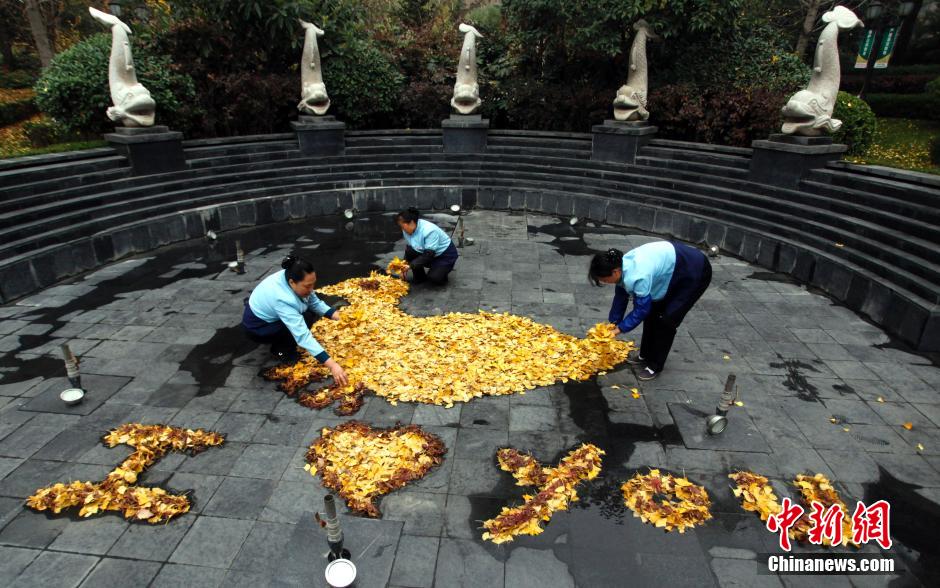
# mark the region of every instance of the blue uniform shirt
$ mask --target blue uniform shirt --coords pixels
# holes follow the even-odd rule
[[[285,271],[282,270],[265,278],[251,293],[248,304],[252,312],[259,318],[270,323],[280,320],[289,330],[299,346],[304,349],[322,363],[328,360],[329,356],[324,349],[312,335],[301,314],[308,309],[329,318],[335,311],[313,293],[303,299],[293,291],[288,283]]]
[[[617,324],[621,332],[628,332],[644,321],[650,312],[653,300],[662,300],[666,295],[676,263],[676,250],[672,243],[665,241],[657,241],[640,246],[625,253],[622,262],[622,277],[615,290],[615,294],[609,317],[610,322]],[[634,298],[634,308],[628,315],[624,316],[631,293]]]
[[[442,254],[451,246],[451,239],[441,228],[430,222],[422,219],[418,219],[416,228],[413,234],[409,235],[403,231],[403,235],[409,246],[419,253],[432,252],[436,257]]]

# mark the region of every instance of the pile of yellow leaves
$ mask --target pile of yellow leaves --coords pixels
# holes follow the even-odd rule
[[[650,523],[669,532],[676,528],[681,533],[712,518],[710,511],[711,501],[704,487],[694,484],[684,477],[678,477],[668,474],[664,475],[657,469],[653,469],[646,475],[638,474],[621,486],[626,506],[645,523]]]
[[[588,330],[587,335],[590,338],[606,340],[611,340],[615,337],[614,330],[616,329],[616,325],[609,323],[599,323]]]
[[[320,473],[324,486],[336,492],[345,499],[350,510],[372,517],[379,517],[380,513],[373,500],[424,476],[431,468],[441,464],[446,450],[440,438],[414,425],[384,429],[374,428],[359,421],[349,421],[332,429],[324,427],[319,438],[312,444],[307,452],[305,469],[313,475]]]
[[[583,444],[560,461],[557,467],[551,468],[542,467],[533,457],[510,448],[498,450],[497,455],[501,469],[512,473],[519,486],[535,486],[539,491],[534,495],[523,495],[524,503],[516,507],[503,507],[499,515],[482,523],[486,531],[482,538],[498,544],[512,540],[517,534],[537,535],[542,532],[541,521],[549,521],[554,511],[567,510],[569,503],[579,500],[574,486],[582,481],[594,479],[601,472],[601,457],[605,452],[591,444]]]
[[[634,344],[596,336],[579,339],[523,317],[482,312],[476,314],[456,313],[423,318],[407,315],[397,307],[398,302],[408,291],[408,283],[373,272],[368,278],[351,279],[320,290],[321,294],[345,297],[351,304],[341,312],[340,321],[317,321],[311,332],[345,370],[350,383],[346,388],[330,392],[334,397],[352,394],[357,383],[394,403],[398,401],[421,402],[448,406],[482,396],[512,394],[561,381],[584,380],[625,360]],[[309,384],[326,378],[330,372],[314,359],[306,355],[294,366],[280,366],[267,371],[267,378],[282,380],[280,388],[292,396]],[[600,335],[608,326],[597,326],[591,331]]]
[[[57,515],[65,508],[80,506],[79,516],[88,517],[107,510],[122,511],[125,518],[143,520],[152,523],[162,522],[188,511],[191,506],[186,496],[168,494],[164,489],[157,487],[148,488],[135,486],[139,474],[172,450],[180,452],[187,451],[194,455],[211,446],[221,445],[225,438],[219,433],[157,425],[125,424],[112,431],[102,439],[110,447],[125,444],[134,447],[135,451],[100,483],[74,481],[69,484],[58,483],[38,490],[27,499],[27,506],[39,511],[50,510]]]
[[[387,266],[386,273],[392,276],[397,276],[404,278],[405,274],[410,267],[410,265],[405,261],[396,256]]]
[[[794,485],[800,489],[803,504],[806,512],[788,531],[788,536],[793,540],[806,541],[812,524],[809,514],[812,502],[819,502],[827,511],[834,503],[843,511],[843,545],[856,545],[852,540],[852,529],[851,514],[838,493],[824,475],[818,473],[814,476],[798,475],[794,480]],[[779,514],[782,508],[767,478],[752,472],[740,471],[728,475],[737,485],[733,490],[735,496],[742,499],[742,507],[746,510],[758,513],[762,521],[766,521],[769,516]],[[828,538],[822,537],[824,544],[829,545]]]

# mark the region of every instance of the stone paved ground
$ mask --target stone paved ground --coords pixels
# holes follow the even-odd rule
[[[623,390],[638,384],[628,368],[620,369],[587,383],[554,386],[521,396],[482,399],[450,409],[369,400],[357,417],[377,426],[413,422],[441,436],[449,450],[444,464],[424,479],[383,499],[381,521],[343,516],[348,546],[361,571],[359,586],[598,586],[643,585],[937,585],[938,546],[929,533],[940,520],[940,371],[929,359],[901,349],[875,327],[823,297],[732,258],[715,259],[713,285],[684,323],[663,377],[640,387],[643,397],[635,400]],[[387,215],[360,219],[346,232],[333,221],[290,225],[223,236],[223,241],[191,243],[111,266],[0,309],[0,585],[106,586],[321,585],[325,542],[309,514],[322,506],[323,488],[302,469],[305,448],[329,425],[345,419],[301,408],[257,375],[269,352],[244,340],[238,328],[244,295],[294,246],[317,260],[322,284],[365,273],[403,248]],[[608,227],[577,227],[546,217],[474,212],[465,219],[476,244],[465,249],[451,285],[444,291],[415,290],[402,304],[413,315],[488,309],[527,315],[576,335],[605,317],[612,290],[586,286],[587,249],[628,248],[650,239]],[[786,483],[799,473],[822,473],[835,480],[847,502],[888,498],[892,505],[896,575],[822,577],[766,574],[758,554],[778,551],[773,536],[731,496],[726,475],[735,468],[751,468],[773,479],[779,496],[794,496]],[[221,431],[227,443],[192,458],[172,453],[146,472],[142,483],[192,491],[193,511],[164,525],[130,524],[114,514],[78,520],[72,515],[48,516],[23,509],[23,500],[38,487],[60,481],[102,479],[131,449],[102,447],[100,435],[124,422],[163,423]],[[510,444],[551,463],[582,440],[598,443],[607,453],[602,476],[581,488],[582,501],[570,512],[556,514],[542,535],[499,546],[480,541],[480,523],[523,493],[494,463],[494,449]],[[684,473],[710,491],[715,519],[685,535],[663,533],[634,519],[622,506],[619,483],[651,466]],[[744,406],[733,410],[728,432],[714,440],[701,436],[702,415],[713,409],[726,376],[735,372]],[[87,402],[67,409],[54,398],[66,385],[57,346],[66,340],[81,357]],[[238,237],[251,252],[244,277],[223,269]]]

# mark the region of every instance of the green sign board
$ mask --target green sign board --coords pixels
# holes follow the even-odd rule
[[[884,31],[880,40],[874,68],[879,69],[887,68],[895,46],[898,31],[898,27],[887,27]]]
[[[856,69],[866,69],[874,45],[875,37],[875,31],[870,29],[866,29],[861,39],[858,53],[856,57],[855,66]]]

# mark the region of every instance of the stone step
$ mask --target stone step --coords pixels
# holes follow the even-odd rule
[[[940,175],[925,173],[874,165],[864,165],[856,164],[845,161],[836,161],[830,163],[827,167],[832,170],[841,171],[868,177],[876,177],[919,185],[930,188],[940,190]]]
[[[278,170],[280,174],[286,171],[293,174],[300,173],[310,173],[314,171],[314,169],[309,167],[305,169]],[[55,195],[51,200],[53,202],[57,202],[65,206],[70,202]],[[379,173],[379,170],[385,168],[382,166],[364,166],[363,169],[375,170],[374,173]],[[31,211],[35,213],[41,213],[43,216],[49,214],[52,209],[48,208],[44,208],[37,211]],[[8,217],[2,220],[3,224],[8,224],[17,222],[18,219],[13,219]],[[437,169],[440,165],[428,163],[423,165],[431,165],[429,169]],[[354,169],[355,165],[346,165],[344,166],[336,166],[348,169]],[[129,184],[136,183],[139,179],[134,179],[124,184]],[[469,169],[475,169],[479,167],[478,165],[470,165]],[[512,169],[515,170],[521,169],[514,163]],[[256,177],[256,179],[262,178],[266,174],[261,174]],[[242,168],[242,174],[251,169]],[[100,204],[100,201],[94,200],[92,201],[96,205]],[[609,178],[614,177],[609,174],[604,174],[604,176]],[[409,168],[409,166],[396,166],[405,169]],[[272,170],[265,168],[264,172],[272,172]],[[247,182],[249,180],[248,176],[243,176]],[[457,166],[457,164],[451,164],[449,165]],[[814,203],[814,205],[819,205],[819,203]],[[224,174],[220,177],[226,177]],[[561,172],[560,168],[557,172]],[[567,173],[568,170],[563,170]],[[460,165],[463,167],[464,163]],[[623,176],[628,178],[630,176]],[[443,166],[446,167],[447,163]],[[163,189],[162,185],[160,189]]]
[[[918,183],[913,183],[828,169],[812,170],[806,179],[821,183],[827,183],[837,187],[841,187],[862,192],[867,192],[909,203],[913,203],[934,208],[940,207],[940,189]]]
[[[443,150],[441,144],[411,145],[405,145],[389,144],[387,145],[346,147],[346,153],[351,156],[365,156],[385,154],[439,153]]]
[[[666,169],[670,169],[695,172],[706,175],[722,175],[735,178],[745,179],[748,174],[747,170],[738,168],[679,159],[653,157],[644,153],[643,155],[638,155],[636,159],[637,164],[653,168]]]
[[[523,154],[565,159],[576,159],[589,160],[591,155],[591,150],[577,149],[549,148],[544,147],[538,148],[514,145],[491,145],[487,144],[487,153],[494,154],[516,155]]]
[[[88,173],[48,179],[41,179],[12,186],[3,189],[3,197],[0,201],[0,212],[9,211],[15,211],[25,206],[36,197],[40,197],[51,192],[79,188],[83,186],[94,186],[123,178],[130,177],[131,171],[129,167],[117,167]]]
[[[3,246],[2,252],[22,251],[24,247],[35,247],[50,239],[58,240],[77,235],[92,228],[107,227],[97,220],[104,214],[125,211],[125,218],[138,218],[142,215],[161,212],[160,206],[178,207],[182,202],[192,203],[198,199],[187,198],[188,193],[206,194],[207,190],[202,187],[189,190],[160,194],[146,198],[139,198],[118,204],[111,204],[95,207],[93,213],[82,211],[56,219],[52,217],[17,227],[14,232],[33,236]],[[653,198],[655,203],[676,202],[680,208],[683,202],[705,200],[709,206],[745,211],[755,219],[765,217],[780,225],[782,214],[769,212],[765,204],[757,206],[728,201],[724,199],[655,187],[617,186],[612,190],[607,187],[589,186],[589,192],[603,195],[622,196],[624,188],[630,189],[630,197],[640,199]],[[486,185],[491,181],[514,186],[521,190],[530,187],[563,189],[583,192],[586,186],[582,183],[565,184],[560,180],[571,180],[542,174],[535,177],[511,171],[502,172],[512,179],[501,178],[494,170],[485,170],[477,185]],[[296,176],[288,179],[296,183],[280,186],[272,186],[270,181],[261,181],[256,189],[243,182],[230,183],[231,191],[240,195],[248,193],[271,195],[281,194],[298,189],[322,189],[325,178]],[[854,247],[853,234],[839,231],[815,222],[807,223],[804,216],[789,216],[789,221],[797,226],[815,225],[817,236],[835,232],[836,238],[845,238],[847,247]],[[438,177],[429,174],[425,181],[460,186],[475,183],[468,176]],[[410,173],[396,181],[392,179],[393,172],[379,173],[374,185],[414,184],[415,180]],[[913,283],[912,289],[922,291],[930,285],[896,266],[892,271],[905,280]],[[351,188],[347,179],[328,184],[327,189],[356,189],[369,187],[369,183],[365,182]],[[221,198],[225,201],[232,201],[230,191],[224,187],[216,187],[208,199]],[[57,222],[65,228],[36,237],[37,230]],[[888,254],[892,249],[884,249]]]
[[[379,136],[367,135],[365,136],[346,136],[346,145],[347,149],[354,147],[400,146],[435,146],[440,147],[442,144],[442,139],[440,135],[421,135],[401,137],[402,136]]]
[[[720,145],[673,140],[655,138],[650,141],[648,145],[654,147],[661,147],[672,148],[687,151],[693,151],[709,153],[724,154],[750,158],[752,154],[753,150],[749,148],[736,147]]]
[[[496,146],[503,147],[530,147],[541,150],[546,148],[546,139],[542,137],[514,136],[515,135],[494,135],[487,138],[487,151]],[[590,139],[567,139],[555,138],[550,141],[551,149],[571,150],[578,151],[591,151],[591,143]]]
[[[184,149],[186,160],[191,163],[202,159],[229,156],[237,156],[249,154],[264,154],[285,151],[298,150],[297,140],[292,141],[270,142],[255,142],[232,145],[213,145],[190,147]]]
[[[5,199],[6,188],[41,181],[119,168],[129,168],[127,161],[123,156],[115,155],[113,150],[107,149],[107,154],[101,154],[95,157],[76,161],[70,160],[44,159],[48,156],[36,156],[44,158],[40,164],[28,166],[14,167],[8,170],[0,171],[0,189],[4,190],[0,195],[0,200]],[[105,150],[94,150],[99,153]]]
[[[652,158],[683,161],[706,164],[719,168],[723,167],[741,170],[748,170],[751,158],[737,155],[703,151],[672,148],[650,145],[646,145],[640,151],[640,155]]]

